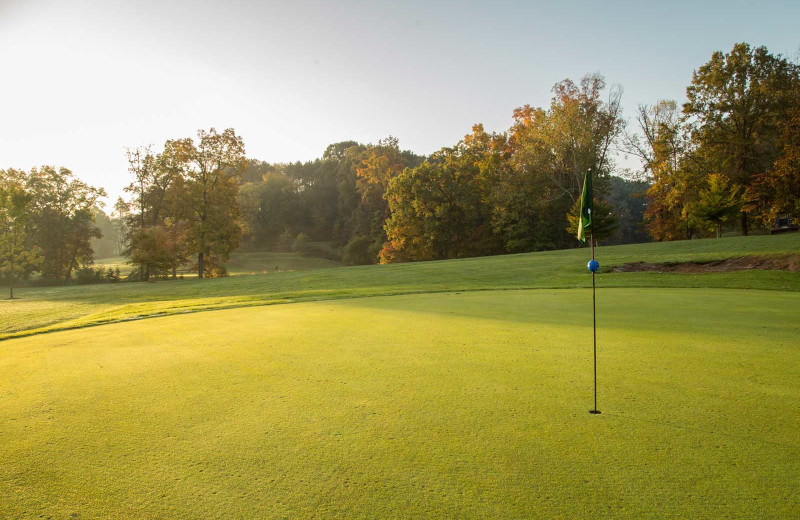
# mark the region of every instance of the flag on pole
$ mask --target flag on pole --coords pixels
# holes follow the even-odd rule
[[[587,231],[591,234],[592,222],[593,204],[592,181],[592,176],[591,171],[586,171],[581,198],[581,203],[580,218],[578,226],[578,231],[577,238],[585,244]]]

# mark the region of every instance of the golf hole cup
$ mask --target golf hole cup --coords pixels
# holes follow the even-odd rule
[[[595,260],[592,260],[588,262],[587,267],[588,270],[593,273],[597,271],[599,268],[599,262]]]

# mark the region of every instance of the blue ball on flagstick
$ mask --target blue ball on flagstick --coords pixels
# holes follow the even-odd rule
[[[592,260],[588,262],[587,269],[591,272],[596,272],[599,268],[599,262],[595,260]]]

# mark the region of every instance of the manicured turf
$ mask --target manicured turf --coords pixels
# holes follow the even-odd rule
[[[334,267],[338,267],[340,263],[332,260],[302,256],[298,253],[257,251],[235,251],[226,267],[230,275],[261,274],[288,271],[300,271]],[[123,277],[132,271],[132,266],[128,264],[126,258],[118,256],[95,260],[94,267],[119,268]],[[196,272],[190,272],[190,265],[186,265],[177,273],[185,277],[196,278]]]
[[[591,293],[585,289],[422,294],[237,309],[137,321],[9,340],[0,344],[0,516],[4,518],[600,518],[794,519],[800,506],[800,355],[798,351],[800,292],[705,289],[603,288],[598,294],[600,416],[591,416]]]
[[[58,330],[162,314],[173,314],[199,310],[260,305],[281,302],[444,291],[530,288],[565,288],[586,287],[591,284],[585,268],[590,253],[584,248],[560,251],[435,262],[284,272],[201,281],[193,280],[48,288],[29,288],[16,291],[22,300],[0,300],[0,339],[39,332]],[[800,254],[800,233],[778,236],[759,236],[608,247],[597,248],[602,270],[628,262],[707,261],[744,255],[785,254]],[[604,287],[699,287],[744,288],[800,291],[800,273],[752,270],[739,272],[702,274],[654,273],[600,273],[598,282]]]
[[[335,267],[341,266],[340,262],[323,258],[305,257],[297,253],[288,253],[256,251],[252,252],[239,251],[234,253],[227,265],[228,270],[231,275],[250,274],[262,274],[286,271],[302,271]]]

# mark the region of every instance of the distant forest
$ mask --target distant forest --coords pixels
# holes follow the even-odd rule
[[[190,263],[201,277],[224,276],[227,259],[235,249],[290,251],[340,260],[348,265],[445,259],[574,247],[578,207],[584,172],[593,171],[596,203],[594,236],[602,245],[718,236],[732,228],[743,234],[768,231],[778,217],[800,219],[800,66],[784,57],[742,42],[727,53],[717,52],[692,74],[685,105],[667,99],[641,106],[627,126],[620,109],[622,89],[608,86],[599,73],[555,84],[549,107],[522,106],[513,111],[513,125],[505,132],[489,133],[478,123],[460,141],[424,157],[403,149],[393,136],[368,145],[351,141],[330,144],[319,159],[302,163],[272,164],[246,157],[244,143],[233,129],[199,131],[197,137],[169,140],[159,150],[142,146],[127,151],[132,183],[107,215],[96,204],[103,191],[77,181],[69,170],[47,166],[29,171],[1,170],[2,274],[24,280],[37,273],[42,279],[67,283],[76,269],[89,267],[94,256],[125,255],[134,266],[133,279],[174,276],[178,267]],[[642,161],[638,171],[623,171],[612,159],[622,152]]]

